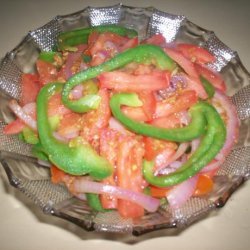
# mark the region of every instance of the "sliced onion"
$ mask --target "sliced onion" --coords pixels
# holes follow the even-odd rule
[[[180,120],[181,124],[186,125],[188,125],[190,123],[191,119],[191,118],[188,112],[186,111],[180,111],[182,112],[178,112],[177,115],[180,116]]]
[[[180,144],[176,152],[168,157],[167,156],[167,160],[166,160],[160,164],[157,164],[157,156],[155,161],[156,163],[156,173],[154,174],[162,173],[162,170],[166,168],[167,169],[169,169],[170,172],[169,165],[178,159],[182,157],[185,153],[189,145],[188,141]],[[162,159],[158,159],[159,162]],[[167,171],[169,170],[165,170]]]
[[[88,67],[88,66],[85,62],[81,62],[80,65],[80,66],[79,70],[82,71],[87,69]]]
[[[17,117],[21,120],[28,126],[34,130],[36,131],[37,129],[37,124],[36,120],[31,117],[31,115],[27,114],[22,107],[18,104],[16,100],[12,100],[9,102],[9,106],[10,108]]]
[[[198,148],[200,143],[200,139],[198,138],[193,140],[192,139],[191,146],[191,153],[194,153],[197,149]]]
[[[137,192],[114,186],[92,181],[89,181],[84,178],[77,178],[72,185],[71,188],[73,188],[73,192],[80,193],[86,193],[103,194],[107,194],[115,196],[115,197],[133,202],[141,206],[150,212],[155,212],[158,208],[160,204],[159,200],[151,197],[142,193]]]
[[[64,71],[65,71],[66,79],[70,78],[72,76],[72,72],[71,69],[77,59],[78,60],[81,56],[82,53],[86,48],[88,46],[84,45],[80,45],[76,47],[78,48],[77,52],[69,53],[66,61]]]
[[[54,138],[55,138],[60,141],[63,142],[67,142],[65,143],[69,142],[70,139],[67,138],[61,135],[57,132],[53,132],[53,134]]]
[[[198,176],[195,176],[185,181],[180,184],[176,185],[174,188],[169,191],[167,195],[167,199],[171,208],[175,209],[181,207],[193,194],[195,190],[198,178]]]
[[[112,116],[109,120],[109,126],[110,128],[119,132],[122,134],[128,135],[126,134],[131,134],[130,131],[129,131],[117,120],[113,117]]]
[[[219,103],[226,113],[227,116],[226,125],[227,134],[225,143],[223,147],[220,151],[219,153],[216,157],[216,159],[220,160],[224,159],[226,155],[230,152],[233,146],[238,139],[239,133],[239,122],[236,109],[234,105],[232,103],[228,96],[224,95],[221,91],[217,90],[216,91],[214,97],[214,101]],[[219,108],[218,112],[221,112]]]
[[[72,130],[67,132],[62,135],[66,140],[70,139],[69,140],[76,138],[78,135],[79,137],[79,128],[72,128]]]
[[[203,168],[200,172],[201,173],[205,173],[218,169],[222,163],[223,163],[224,159],[220,160],[214,160]]]
[[[167,175],[175,171],[177,171],[175,170],[182,166],[183,163],[180,161],[175,161],[171,163],[166,167],[164,168],[159,171],[159,175]]]
[[[81,98],[83,93],[84,87],[82,84],[80,84],[76,86],[71,90],[70,94],[74,100],[75,98],[76,100]]]
[[[85,200],[83,201],[87,200],[86,194],[82,193],[75,193],[74,196],[79,199],[81,200]]]
[[[36,103],[34,102],[29,103],[25,104],[22,108],[23,108],[24,112],[33,117],[37,116],[36,115]]]

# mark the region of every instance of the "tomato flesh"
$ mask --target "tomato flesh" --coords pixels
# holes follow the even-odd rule
[[[182,44],[177,44],[177,49],[187,58],[192,62],[196,62],[200,64],[211,63],[215,62],[216,59],[214,55],[213,55],[207,50],[203,48],[196,45],[191,44],[181,43]]]
[[[25,125],[21,120],[17,118],[17,119],[13,121],[4,127],[3,132],[4,134],[9,135],[17,134],[21,132],[22,132],[22,131],[25,126]]]
[[[99,75],[98,78],[100,82],[100,87],[103,88],[113,89],[117,91],[133,91],[137,92],[144,91],[153,91],[163,89],[168,87],[169,86],[169,82],[170,76],[168,72],[152,72],[151,74],[147,75],[132,75],[128,73],[119,71],[114,71],[112,72],[105,72]]]
[[[39,76],[35,74],[24,74],[22,75],[21,84],[21,94],[20,103],[22,106],[28,103],[35,102],[38,94],[41,87],[40,81],[39,80]]]
[[[118,156],[117,163],[117,180],[118,186],[134,191],[138,192],[142,192],[143,188],[142,165],[142,157],[144,153],[139,143],[134,140],[130,138],[125,139],[119,146]],[[118,210],[121,215],[126,218],[133,218],[140,217],[144,215],[144,208],[132,202],[124,200],[118,200]]]

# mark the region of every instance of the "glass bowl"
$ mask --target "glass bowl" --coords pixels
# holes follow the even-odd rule
[[[213,210],[224,206],[232,193],[245,181],[249,178],[250,168],[250,75],[241,62],[237,53],[229,48],[217,38],[214,32],[206,30],[193,23],[183,16],[162,12],[152,7],[146,8],[135,8],[119,4],[114,6],[97,8],[89,7],[72,14],[56,17],[42,27],[28,33],[21,42],[0,61],[0,161],[7,174],[10,184],[25,194],[47,214],[62,218],[78,225],[88,231],[106,232],[139,235],[156,230],[171,228],[186,228],[194,222],[206,216]],[[175,41],[193,43],[206,48],[216,56],[216,62],[208,66],[222,73],[228,87],[228,94],[236,106],[240,121],[240,136],[237,144],[215,177],[215,184],[213,192],[206,196],[192,198],[182,207],[173,211],[166,206],[161,206],[156,213],[148,213],[138,219],[125,219],[120,217],[118,213],[114,211],[103,213],[93,212],[84,201],[80,201],[72,196],[63,185],[55,185],[50,182],[49,168],[38,164],[37,160],[32,157],[30,146],[19,140],[17,136],[5,136],[2,131],[3,127],[14,118],[7,106],[8,102],[11,98],[19,99],[20,93],[20,77],[23,72],[27,73],[35,71],[34,65],[40,51],[48,51],[52,49],[60,32],[78,28],[113,23],[138,30],[139,38],[143,39],[157,33],[162,33],[168,42]]]

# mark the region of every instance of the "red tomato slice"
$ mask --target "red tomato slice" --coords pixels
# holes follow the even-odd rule
[[[132,75],[125,72],[118,71],[115,71],[111,72],[105,72],[99,75],[98,78],[100,82],[100,87],[103,88],[113,89],[117,91],[135,91],[139,92],[144,90],[145,91],[153,91],[163,89],[168,87],[169,85],[169,79],[170,77],[169,72],[152,72],[151,74],[147,75]]]
[[[165,128],[175,128],[180,126],[181,124],[181,115],[178,115],[178,113],[176,113],[163,117],[153,119],[150,123],[151,124],[158,127]]]
[[[153,114],[155,113],[156,107],[156,99],[154,93],[151,91],[141,91],[139,94],[139,98],[143,103],[143,104],[142,108],[144,112],[148,119],[148,120],[152,120],[153,118]]]
[[[177,44],[177,49],[187,58],[191,61],[194,62],[201,63],[199,64],[211,63],[215,62],[216,59],[214,55],[213,55],[207,50],[203,48],[196,45],[191,44],[181,43],[182,44]]]
[[[90,121],[89,126],[90,124],[90,129],[89,136],[94,136],[100,134],[100,130],[108,126],[110,117],[111,117],[111,112],[109,104],[109,93],[107,89],[101,89],[98,91],[98,95],[101,97],[101,101],[97,110],[93,110],[89,115]]]
[[[94,44],[97,40],[99,36],[99,33],[95,31],[91,33],[88,38],[88,45],[90,45]]]
[[[118,51],[118,46],[125,44],[128,40],[128,38],[124,37],[114,33],[109,32],[105,32],[100,34],[99,35],[93,44],[93,45],[90,50],[92,56],[96,54],[98,51],[105,50],[115,50],[111,52],[117,53]]]
[[[225,93],[226,91],[226,85],[224,80],[219,73],[216,72],[211,69],[210,69],[204,65],[196,64],[195,63],[195,67],[199,75],[203,76],[206,79],[213,84],[214,87],[220,90]]]
[[[195,68],[193,63],[188,59],[180,52],[174,49],[170,48],[164,48],[164,50],[168,56],[172,58],[180,67],[182,67],[185,72],[189,75],[195,78],[198,78],[198,74]]]
[[[102,129],[100,136],[100,155],[106,158],[112,165],[115,169],[117,158],[117,153],[118,149],[119,139],[120,136],[118,132],[111,129]],[[111,195],[100,195],[100,197],[103,208],[109,209],[113,209],[117,208],[117,198]],[[115,171],[114,174],[103,180],[102,179],[102,183],[111,185],[116,186],[115,178]]]
[[[61,136],[65,136],[70,138],[70,134],[71,135],[74,137],[79,133],[80,129],[81,119],[81,115],[76,113],[72,113],[65,114],[59,124],[57,131]]]
[[[134,139],[128,137],[125,141],[124,139],[119,146],[118,156],[117,163],[117,180],[118,186],[135,191],[142,192],[143,188],[142,167],[142,163],[144,151],[141,147],[141,143],[136,142]],[[132,202],[124,200],[118,200],[118,210],[121,215],[126,218],[134,218],[139,217],[144,215],[144,208]]]
[[[62,102],[61,95],[62,94],[58,94],[60,93],[54,95],[49,99],[48,104],[48,116],[61,115],[67,114],[72,112],[72,111],[65,107]]]
[[[156,198],[162,198],[166,197],[171,188],[161,188],[153,186],[150,186],[150,195]]]
[[[86,140],[98,151],[99,151],[100,141],[99,142],[100,134],[102,129],[108,127],[110,116],[111,118],[111,111],[109,105],[109,93],[107,89],[100,89],[98,93],[101,97],[101,101],[99,105],[98,109],[88,112],[83,115],[82,128],[81,136]]]
[[[109,93],[107,89],[100,89],[98,93],[98,94],[101,98],[101,101],[99,106],[97,110],[97,121],[95,122],[95,126],[96,126],[100,129],[108,126],[109,120],[111,116],[111,110],[109,104]]]
[[[171,114],[180,112],[186,110],[187,110],[192,106],[198,101],[198,98],[196,92],[192,90],[188,90],[183,92],[174,99],[167,99],[161,102],[158,102],[156,106],[156,111],[154,117],[157,118],[171,115]]]
[[[124,51],[130,48],[136,47],[139,43],[139,41],[138,37],[135,37],[130,39],[126,42],[124,42],[126,43],[122,45],[119,49],[120,52]]]
[[[164,36],[161,34],[154,34],[154,35],[147,39],[142,42],[142,43],[151,44],[159,46],[164,46],[166,44],[166,40]]]
[[[174,49],[168,48],[166,48],[164,49],[167,54],[188,74],[192,80],[192,81],[188,83],[194,85],[190,87],[190,89],[194,89],[196,91],[200,98],[205,99],[208,97],[208,96],[200,80],[199,75],[193,63],[188,59],[180,52]]]
[[[156,157],[167,149],[169,149],[169,151],[175,151],[177,147],[176,143],[163,140],[159,140],[154,138],[148,137],[144,137],[145,151],[145,159],[149,161],[154,160]]]
[[[53,164],[50,169],[51,175],[51,179],[52,183],[57,184],[63,182],[64,182],[64,178],[66,174],[67,176],[67,174],[55,166]]]
[[[39,79],[41,83],[42,84],[44,85],[51,82],[55,82],[57,78],[57,70],[55,66],[51,63],[41,60],[37,60],[36,63],[37,70],[39,75]]]
[[[122,109],[123,113],[129,117],[130,118],[137,121],[142,121],[144,122],[149,121],[149,118],[145,113],[142,107],[138,107],[136,108],[124,106],[123,108],[122,106]]]
[[[4,134],[9,135],[17,134],[21,132],[22,132],[22,131],[25,126],[25,124],[19,119],[17,119],[13,121],[4,127],[3,132]]]
[[[200,174],[202,175],[199,175],[198,179],[194,193],[195,196],[200,196],[205,195],[211,192],[213,188],[213,182],[212,178],[208,175],[204,174]]]
[[[176,113],[187,110],[192,106],[198,101],[197,93],[193,90],[188,90],[183,92],[174,99],[167,99],[163,101],[159,102],[156,102],[156,105],[155,112],[153,115],[154,124],[156,125],[158,123],[161,127],[161,125],[164,120],[158,120],[158,118],[168,117],[173,114]],[[151,121],[144,111],[145,110],[141,107],[129,107],[123,106],[122,110],[128,117],[137,121],[140,121],[147,122]],[[176,125],[178,123],[177,119],[178,117],[177,116],[174,123],[173,123],[174,117],[170,117],[170,121],[166,123],[166,127],[172,123]]]
[[[77,176],[75,176],[68,174],[61,170],[57,167],[53,165],[52,165],[50,169],[51,177],[51,179],[52,183],[56,184],[61,183],[65,183],[65,184],[69,190],[73,195],[76,194],[72,187],[72,183],[73,183],[76,177]]]
[[[36,98],[41,87],[41,84],[40,84],[38,75],[34,74],[24,74],[22,75],[21,84],[21,93],[20,104],[23,106],[28,103],[35,102],[36,100]]]

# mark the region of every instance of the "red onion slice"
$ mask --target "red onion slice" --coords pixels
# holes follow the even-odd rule
[[[65,71],[66,79],[70,78],[72,76],[72,72],[71,69],[75,62],[76,61],[81,57],[82,53],[87,47],[88,46],[84,44],[82,45],[77,46],[77,52],[69,53],[66,61],[64,71]]]
[[[54,138],[58,140],[59,141],[67,143],[69,142],[69,139],[61,135],[57,132],[53,132],[53,134]]]
[[[223,147],[219,153],[215,158],[222,161],[231,150],[233,146],[238,139],[239,133],[239,121],[236,109],[234,105],[232,103],[228,96],[224,95],[221,91],[217,90],[216,91],[213,100],[215,103],[216,110],[217,109],[216,105],[216,101],[217,102],[222,106],[218,108],[218,112],[220,113],[221,111],[221,107],[223,108],[226,113],[227,117],[226,122],[226,126],[227,134],[225,143]]]
[[[113,117],[112,116],[109,120],[109,127],[114,130],[120,132],[122,134],[127,135],[132,133],[126,129],[120,122]]]
[[[162,163],[161,158],[159,159],[158,160],[161,164],[157,164],[157,158],[158,156],[156,158],[156,168],[157,168],[155,173],[156,175],[163,172],[161,171],[168,168],[170,172],[169,165],[177,160],[182,157],[185,153],[189,145],[188,141],[180,144],[177,150],[174,154],[170,155],[169,155],[168,159],[163,162]]]
[[[169,191],[167,195],[167,199],[171,208],[175,209],[181,207],[193,194],[195,190],[198,178],[198,176],[195,176],[185,181],[180,184],[175,186],[172,190]]]
[[[194,153],[197,149],[199,146],[200,142],[200,138],[198,138],[191,141],[191,153]]]
[[[17,117],[21,120],[28,126],[34,130],[36,131],[37,129],[37,122],[30,116],[32,115],[27,114],[22,107],[18,104],[16,100],[11,100],[9,103],[9,107]]]
[[[157,199],[144,194],[119,187],[104,184],[97,182],[89,181],[84,178],[77,178],[74,182],[71,187],[73,189],[73,193],[86,193],[103,194],[107,194],[115,196],[115,197],[133,202],[141,206],[150,212],[155,212],[158,208],[161,202]]]
[[[219,168],[221,164],[222,164],[224,160],[218,160],[220,161],[214,160],[213,161],[204,167],[200,172],[201,173],[206,173],[214,170]]]
[[[81,84],[80,84],[76,86],[71,90],[70,94],[74,100],[75,98],[76,100],[81,98],[83,94],[84,86]]]

